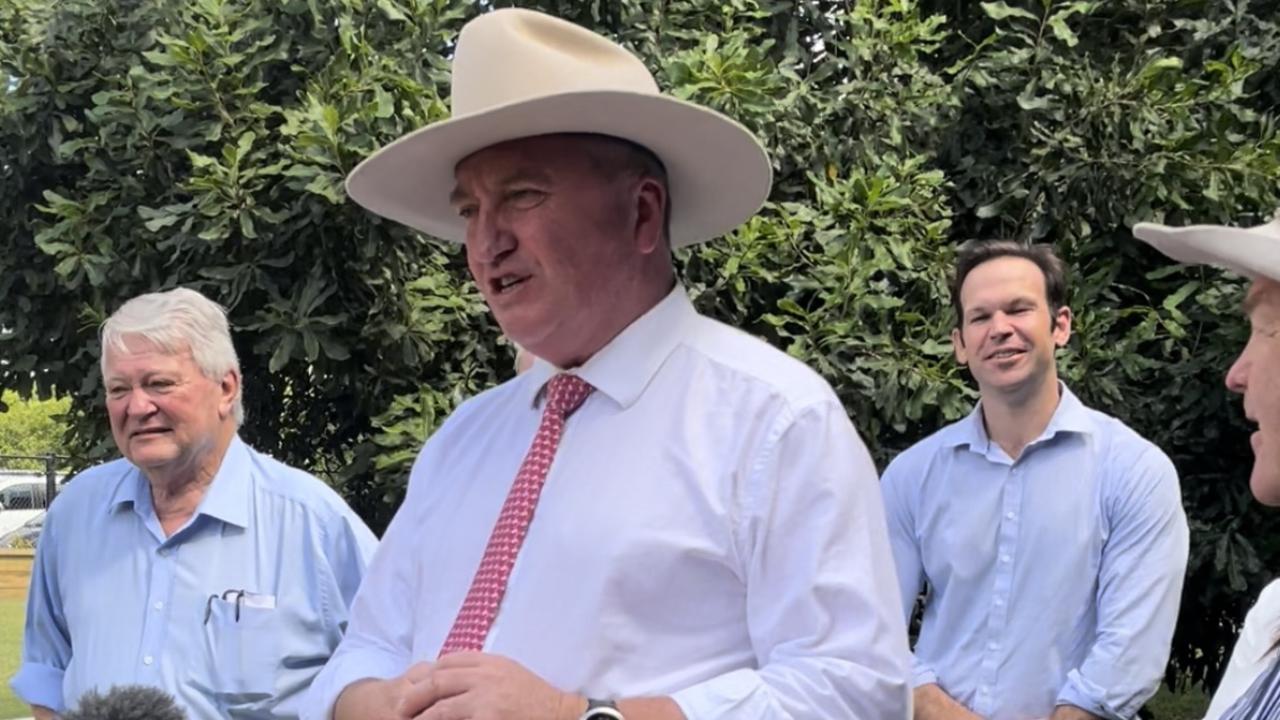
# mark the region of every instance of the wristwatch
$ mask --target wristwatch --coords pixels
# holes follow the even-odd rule
[[[590,699],[589,697],[587,710],[580,716],[579,720],[625,720],[624,716],[618,709],[616,703],[610,700]]]

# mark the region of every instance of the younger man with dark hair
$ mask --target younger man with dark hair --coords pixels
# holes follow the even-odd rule
[[[977,380],[981,398],[973,413],[910,448],[891,463],[881,481],[906,618],[924,584],[928,587],[919,639],[914,648],[913,686],[916,719],[1131,718],[1155,691],[1167,661],[1187,559],[1188,532],[1175,469],[1163,453],[1118,420],[1084,406],[1057,377],[1055,351],[1070,338],[1072,314],[1066,303],[1066,272],[1051,247],[996,241],[969,243],[960,249],[952,290],[957,323],[952,332],[955,356]]]

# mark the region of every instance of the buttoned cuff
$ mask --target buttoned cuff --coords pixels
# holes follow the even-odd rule
[[[679,707],[687,720],[713,720],[733,718],[771,718],[777,715],[759,673],[753,670],[741,669],[724,674],[672,694],[672,698]]]
[[[64,670],[43,664],[31,663],[22,663],[14,677],[10,680],[10,685],[15,694],[28,704],[46,707],[58,713],[63,713],[66,709],[63,699],[63,686]]]
[[[936,673],[930,665],[919,660],[919,658],[913,654],[912,659],[912,689],[916,688],[929,684],[935,684],[938,682]]]
[[[332,720],[334,707],[338,698],[347,687],[358,681],[369,679],[385,680],[397,677],[406,669],[402,660],[371,649],[352,649],[344,651],[340,648],[338,653],[332,657],[310,687],[304,707],[300,716],[301,720]]]
[[[1127,709],[1109,707],[1105,699],[1105,689],[1088,680],[1077,670],[1071,670],[1068,675],[1068,680],[1058,694],[1055,705],[1071,705],[1108,720],[1124,720],[1135,715],[1139,708],[1133,708],[1131,712],[1121,712]]]

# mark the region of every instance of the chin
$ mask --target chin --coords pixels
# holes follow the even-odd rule
[[[530,342],[536,342],[538,336],[535,331],[539,324],[526,313],[517,308],[499,312],[493,312],[494,317],[503,333],[509,338],[527,348]]]
[[[139,452],[134,452],[127,457],[131,463],[140,468],[152,468],[159,467],[170,464],[178,457],[178,453],[171,450],[167,451],[155,449],[149,449]]]
[[[979,382],[979,388],[986,388],[992,391],[1004,394],[1012,394],[1019,393],[1028,387],[1028,377],[1022,373],[1016,374],[991,374],[985,382]]]
[[[1258,502],[1269,507],[1280,507],[1280,467],[1273,463],[1264,468],[1262,459],[1260,456],[1255,463],[1250,482],[1251,491]]]

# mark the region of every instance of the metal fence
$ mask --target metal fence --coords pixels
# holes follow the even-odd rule
[[[47,508],[57,494],[60,483],[59,476],[59,469],[67,466],[72,458],[66,456],[51,454],[34,456],[28,455],[12,455],[0,454],[0,509],[19,510],[41,510]],[[19,462],[26,464],[33,463],[41,465],[43,469],[14,469],[13,465]]]

